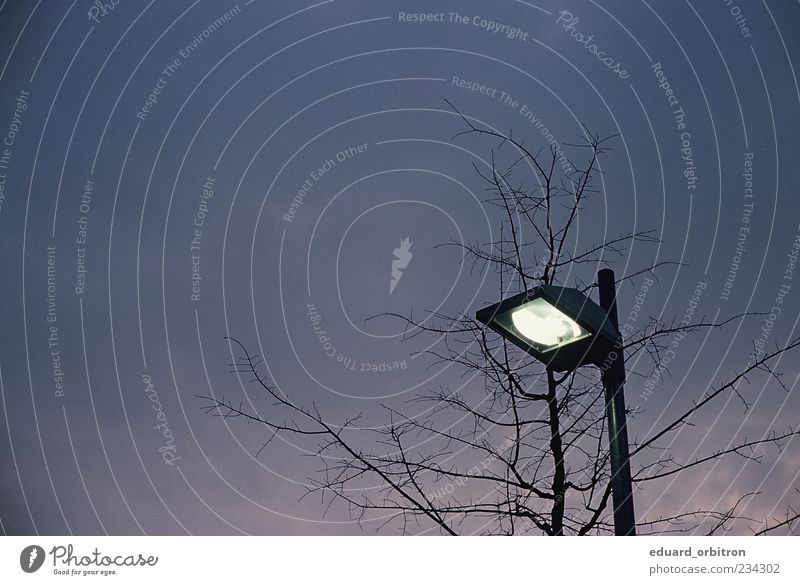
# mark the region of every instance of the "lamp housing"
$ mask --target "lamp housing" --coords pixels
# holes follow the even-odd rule
[[[476,314],[476,319],[516,345],[556,372],[571,371],[582,365],[591,364],[601,366],[618,343],[619,334],[611,322],[606,311],[577,289],[550,285],[542,285],[479,310]]]

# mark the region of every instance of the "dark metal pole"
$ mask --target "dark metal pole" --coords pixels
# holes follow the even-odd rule
[[[608,422],[609,444],[612,479],[612,498],[614,509],[615,535],[620,536],[636,534],[629,451],[624,394],[625,371],[623,351],[620,344],[610,352],[602,370],[602,379],[605,390],[605,399]],[[598,288],[601,307],[607,312],[609,319],[615,330],[619,331],[614,271],[610,269],[603,269],[598,272]]]

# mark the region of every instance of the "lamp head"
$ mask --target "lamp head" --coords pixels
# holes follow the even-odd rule
[[[605,311],[577,289],[547,285],[543,285],[477,311],[476,318],[556,372],[569,371],[586,364],[601,365],[618,340],[618,332],[611,324]]]

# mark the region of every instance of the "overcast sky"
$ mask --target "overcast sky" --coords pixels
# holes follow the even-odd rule
[[[5,534],[347,534],[378,531],[380,521],[357,525],[343,509],[326,510],[317,498],[298,501],[319,466],[306,445],[276,442],[257,456],[264,429],[206,416],[196,395],[224,395],[260,410],[271,405],[229,371],[232,335],[264,357],[268,379],[298,402],[315,405],[334,423],[363,411],[367,425],[386,423],[381,402],[414,413],[406,401],[426,389],[481,383],[416,355],[437,339],[403,340],[400,320],[368,318],[385,312],[467,314],[498,300],[497,280],[466,263],[448,242],[491,241],[501,221],[472,165],[484,165],[494,144],[484,139],[453,138],[464,126],[445,101],[482,123],[522,138],[535,148],[578,143],[585,125],[602,135],[617,134],[579,223],[579,247],[630,231],[653,230],[662,244],[640,244],[605,259],[620,278],[650,263],[673,261],[645,291],[642,277],[623,285],[618,295],[621,321],[640,303],[642,317],[683,318],[696,296],[696,318],[723,319],[747,310],[766,315],[680,341],[665,375],[645,390],[646,378],[629,377],[627,404],[646,410],[630,422],[629,435],[639,437],[747,364],[756,339],[771,348],[799,335],[800,275],[791,263],[800,229],[798,200],[800,3],[784,1],[436,1],[196,1],[95,3],[4,0],[0,7],[0,278],[2,347],[0,354],[0,521]],[[687,504],[728,504],[749,491],[764,492],[748,513],[776,517],[799,498],[800,446],[794,441],[782,452],[767,449],[760,465],[734,460],[686,479],[637,491],[637,512],[650,517]],[[722,402],[675,439],[675,448],[686,455],[798,423],[798,395],[754,377],[751,410]],[[778,364],[790,389],[800,373],[796,353]],[[591,281],[598,264],[564,276],[563,286]],[[323,323],[325,341],[315,334],[314,323]]]

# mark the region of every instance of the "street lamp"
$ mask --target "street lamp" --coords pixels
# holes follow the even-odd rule
[[[554,384],[553,372],[570,372],[583,365],[594,365],[601,368],[608,422],[615,528],[616,535],[635,535],[635,525],[624,397],[625,370],[618,326],[615,279],[612,269],[602,269],[598,273],[599,306],[577,289],[547,285],[542,285],[504,300],[478,311],[475,318],[547,366],[549,383]]]

